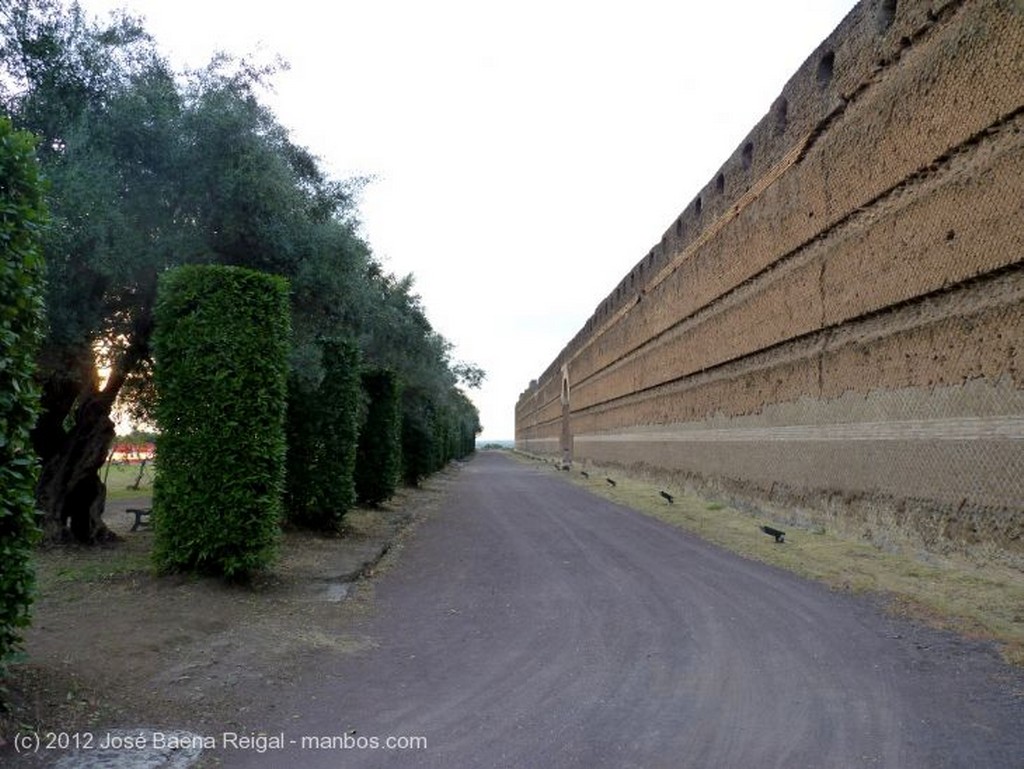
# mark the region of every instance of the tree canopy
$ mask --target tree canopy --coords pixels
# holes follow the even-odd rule
[[[50,185],[48,200],[53,222],[42,237],[47,271],[47,331],[38,360],[43,410],[32,439],[43,464],[38,496],[51,535],[70,530],[78,540],[93,541],[106,535],[100,518],[105,493],[97,474],[114,433],[109,413],[119,396],[144,416],[151,406],[153,309],[158,275],[181,264],[220,264],[244,267],[287,278],[292,288],[292,374],[315,385],[323,376],[321,337],[356,339],[366,363],[393,370],[401,380],[407,412],[418,413],[428,403],[441,409],[461,402],[459,386],[478,386],[483,373],[472,365],[451,361],[451,345],[431,327],[409,276],[399,279],[383,270],[359,229],[357,198],[365,179],[330,179],[313,153],[296,143],[260,98],[276,67],[218,56],[198,72],[174,72],[138,19],[119,13],[103,21],[89,18],[77,3],[60,0],[13,0],[0,11],[0,102],[16,126],[39,136],[39,162]],[[97,373],[101,365],[110,369],[104,382]]]

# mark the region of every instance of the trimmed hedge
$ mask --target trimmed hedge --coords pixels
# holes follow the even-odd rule
[[[367,413],[359,438],[355,477],[357,497],[362,504],[377,506],[394,496],[401,474],[402,459],[401,448],[401,391],[396,374],[392,370],[376,368],[365,371],[362,375],[362,388],[367,401]]]
[[[325,377],[320,387],[320,407],[324,412],[324,456],[321,461],[321,480],[325,488],[323,509],[324,519],[337,525],[354,502],[356,497],[354,475],[360,423],[362,419],[362,400],[360,380],[361,354],[357,345],[352,341],[328,340],[323,343],[323,357]]]
[[[293,375],[290,388],[288,425],[289,447],[287,514],[289,521],[301,527],[328,531],[337,529],[356,498],[354,475],[359,428],[362,412],[360,381],[360,351],[356,344],[347,340],[323,340],[321,344],[324,377],[317,388],[310,388]]]
[[[449,393],[445,403],[437,403],[421,394],[406,393],[402,409],[402,433],[403,479],[407,485],[416,485],[429,474],[443,468],[453,459],[462,459],[475,452],[475,437],[480,430],[478,410],[465,395],[457,390]]]
[[[436,455],[433,408],[430,403],[421,398],[407,396],[403,404],[401,434],[402,472],[403,482],[409,486],[416,486],[424,478],[436,469]]]
[[[285,410],[290,318],[287,280],[243,268],[214,265],[189,265],[164,273],[159,281],[154,340],[158,461],[154,489],[154,560],[161,571],[194,571],[241,578],[270,564],[275,554],[280,531],[285,473]]]
[[[469,398],[460,392],[455,392],[454,397],[455,402],[453,412],[451,444],[451,458],[462,459],[474,453],[476,449],[476,436],[480,433],[481,429],[478,410]]]
[[[16,651],[21,641],[21,629],[29,625],[34,576],[29,556],[38,533],[35,521],[35,488],[38,468],[29,437],[38,412],[39,394],[33,382],[36,351],[41,339],[44,312],[42,299],[44,267],[38,240],[47,217],[43,202],[42,185],[34,155],[35,141],[28,133],[14,131],[8,118],[0,117],[0,432],[0,595],[0,666]]]
[[[319,505],[318,496],[318,477],[315,469],[318,457],[324,452],[319,429],[318,389],[293,371],[289,376],[286,424],[286,436],[287,446],[285,498],[285,517],[291,522],[301,526],[307,526],[310,519],[314,518]]]

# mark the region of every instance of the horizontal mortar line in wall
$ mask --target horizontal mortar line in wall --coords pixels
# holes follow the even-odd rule
[[[530,424],[530,427],[534,429],[540,429],[552,427],[560,427],[563,418],[559,417],[554,419],[545,420]]]
[[[641,443],[799,442],[910,441],[946,441],[1005,440],[1024,441],[1024,416],[973,417],[813,425],[798,425],[767,427],[703,428],[682,427],[672,431],[663,430],[612,434],[583,434],[574,436],[575,444],[632,442]]]
[[[783,157],[779,162],[769,170],[723,214],[711,223],[644,286],[644,290],[653,290],[675,273],[682,264],[691,258],[695,253],[742,213],[748,207],[759,198],[805,155],[814,134],[812,132],[803,136]],[[624,307],[624,311],[628,312],[629,307]]]
[[[897,67],[907,52],[929,37],[960,10],[966,0],[954,0],[945,5],[938,16],[930,14],[928,20],[907,36],[907,43],[888,60],[881,61],[871,75],[854,88],[813,128],[798,139],[790,149],[720,216],[700,232],[697,236],[647,280],[636,296],[647,293],[666,280],[703,245],[777,181],[790,168],[804,159],[828,127],[834,123],[872,86],[880,82],[886,72]],[[609,318],[595,328],[576,349],[564,350],[570,363],[634,308],[636,300],[626,298]],[[799,252],[817,240],[827,236],[850,217],[859,213],[917,176],[934,168],[941,158],[867,203],[851,211],[846,217],[813,238],[780,257],[779,262]],[[561,353],[558,359],[550,365],[538,381],[542,381],[556,370],[562,358]],[[993,126],[1006,122],[1017,115],[1019,111],[997,121]],[[960,147],[969,147],[977,137],[972,137]],[[583,334],[585,327],[570,342],[570,347]],[[598,309],[590,318],[595,321],[599,313]],[[991,127],[980,133],[985,136]],[[954,154],[959,147],[946,154]],[[675,325],[688,319],[682,318]],[[667,333],[671,328],[658,333]],[[760,273],[746,282],[757,278]]]
[[[532,414],[540,413],[546,409],[550,408],[551,405],[559,402],[561,397],[556,397],[530,412]],[[560,422],[562,417],[559,409],[559,413],[555,416],[537,423],[538,424],[547,424]]]
[[[792,147],[780,161],[770,169],[742,196],[723,214],[705,228],[643,286],[640,293],[645,293],[656,288],[671,277],[683,263],[689,259],[779,179],[803,155],[807,143],[811,140],[812,134],[808,133]],[[606,332],[628,314],[635,304],[635,300],[631,302],[627,301],[593,332],[583,344],[569,355],[569,364],[600,338]]]
[[[637,294],[644,294],[655,289],[672,275],[701,248],[773,185],[793,166],[802,162],[822,135],[843,116],[852,103],[873,85],[879,82],[883,74],[897,63],[898,57],[874,71],[870,77],[863,81],[846,97],[841,97],[838,103],[809,131],[805,134],[743,194],[732,203],[727,210],[707,226],[666,264],[649,278]],[[587,348],[631,310],[635,303],[627,300],[570,355],[570,362]],[[930,22],[914,34],[915,39],[934,24]]]
[[[988,290],[1024,272],[1024,253],[1020,261],[942,288],[871,311],[843,323],[809,332],[718,362],[714,365],[657,383],[602,399],[572,411],[574,417],[593,413],[637,397],[641,398],[662,389],[690,381],[723,375],[730,376],[729,371],[774,354],[787,347],[804,346],[815,349],[815,357],[833,348],[833,340],[842,332],[857,332],[872,323],[883,322],[892,315],[926,306],[931,302],[952,299],[966,291],[974,291],[977,300],[999,292]],[[916,326],[912,320],[889,328],[890,332]],[[1010,298],[1005,302],[1013,303],[1021,300]]]
[[[643,397],[658,390],[701,377],[713,376],[750,361],[765,357],[791,346],[806,345],[816,349],[815,356],[819,356],[831,349],[831,340],[840,332],[857,328],[900,312],[912,309],[974,287],[988,287],[1024,269],[1024,253],[1019,261],[979,276],[970,277],[960,282],[939,288],[934,291],[904,300],[839,323],[802,334],[717,363],[686,374],[595,402],[572,412],[574,416],[588,414],[633,398]]]
[[[840,95],[838,101],[829,112],[825,115],[786,152],[780,160],[731,205],[729,209],[706,228],[680,252],[648,280],[643,291],[652,290],[669,277],[701,246],[760,196],[782,176],[789,168],[802,162],[820,139],[871,87],[880,83],[888,72],[896,69],[906,52],[934,33],[944,21],[948,21],[964,4],[966,0],[957,0],[946,5],[940,17],[932,16],[906,38],[907,42],[890,60],[880,61],[874,70],[846,95]],[[622,314],[629,311],[630,306],[624,306],[593,336],[598,336]]]
[[[996,119],[993,123],[913,172],[890,188],[881,192],[872,199],[854,208],[840,220],[780,257],[774,262],[690,315],[680,319],[654,336],[611,361],[605,369],[615,365],[720,302],[773,270],[783,267],[817,242],[833,236],[839,228],[849,224],[851,219],[872,216],[874,207],[916,185],[931,179],[965,152],[993,135],[1024,113],[1024,105]],[[705,242],[738,215],[742,209],[759,196],[808,152],[815,138],[813,130],[795,143],[783,158],[725,212],[655,274],[641,290],[644,294],[665,280]],[[628,301],[588,336],[586,341],[576,349],[563,351],[570,363],[634,308],[637,301]],[[915,44],[955,14],[964,3],[954,2],[944,7],[939,18],[932,18],[911,35]],[[880,79],[879,75],[892,66],[907,52],[905,48],[852,92],[850,103]],[[600,370],[573,384],[578,385],[600,374]],[[824,119],[829,122],[837,117],[833,112]],[[545,373],[554,372],[557,367],[553,363]],[[564,357],[560,354],[557,363]]]
[[[556,416],[544,419],[539,420],[533,423],[537,425],[542,425],[556,423],[560,422],[561,418],[561,412]],[[532,412],[529,416],[533,416],[534,414],[538,413],[543,410],[537,410],[536,412]]]
[[[958,0],[948,4],[943,10],[942,18],[931,16],[914,31],[905,37],[905,44],[894,55],[891,59],[880,61],[870,75],[845,95],[840,95],[838,104],[819,121],[802,144],[802,151],[796,162],[802,162],[822,136],[826,134],[831,127],[843,117],[847,110],[873,86],[881,82],[889,71],[897,70],[900,62],[908,52],[929,38],[964,5],[965,0]]]
[[[797,162],[802,162],[820,138],[825,135],[832,126],[841,119],[849,107],[862,97],[871,87],[880,83],[889,72],[898,70],[901,61],[910,51],[924,43],[950,20],[965,4],[966,0],[956,0],[947,4],[939,17],[929,12],[929,18],[915,30],[903,38],[905,42],[894,54],[891,59],[879,60],[875,68],[868,77],[844,95],[839,95],[839,103],[821,119],[803,143],[803,148]]]
[[[652,346],[681,326],[716,312],[720,306],[759,281],[796,261],[818,243],[838,235],[845,228],[853,226],[858,221],[872,217],[881,205],[905,193],[914,186],[933,182],[937,174],[952,168],[957,157],[965,156],[968,150],[997,135],[1001,129],[1024,115],[1024,104],[1017,109],[1005,115],[926,165],[909,174],[906,178],[875,196],[869,201],[855,208],[828,228],[822,231],[692,313],[678,320],[643,342],[629,349],[608,363],[608,365],[573,383],[573,387],[578,387]],[[903,305],[917,302],[958,287],[959,282],[859,316],[855,316],[797,337],[784,340],[762,350],[799,340],[811,335],[897,309]],[[723,366],[747,355],[743,355],[717,364]],[[978,278],[969,278],[961,283],[968,283]],[[622,311],[625,315],[629,308]]]

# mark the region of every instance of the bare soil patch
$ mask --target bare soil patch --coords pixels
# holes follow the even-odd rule
[[[381,509],[355,509],[346,518],[346,531],[337,537],[290,530],[284,534],[278,564],[246,585],[230,585],[219,579],[155,575],[150,566],[151,529],[129,530],[135,518],[124,510],[150,504],[146,498],[121,498],[109,503],[104,518],[122,541],[98,548],[50,547],[37,552],[38,594],[26,639],[24,660],[12,666],[5,684],[12,709],[0,716],[0,763],[35,768],[53,763],[60,751],[42,751],[34,757],[14,753],[15,734],[87,733],[91,730],[148,726],[203,730],[246,729],[249,709],[264,708],[276,689],[322,654],[348,654],[374,643],[356,630],[359,618],[372,611],[372,586],[367,577],[386,567],[410,526],[437,505],[454,471],[448,470],[427,481],[422,489],[405,489]]]

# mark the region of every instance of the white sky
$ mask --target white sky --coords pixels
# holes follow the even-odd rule
[[[483,389],[469,393],[481,412],[484,440],[514,437],[514,403],[531,379],[538,377],[623,276],[654,244],[766,112],[790,76],[853,7],[856,0],[519,0],[510,3],[485,0],[80,0],[85,10],[98,15],[120,6],[141,15],[165,54],[178,66],[203,66],[216,49],[290,62],[267,101],[298,143],[310,148],[334,176],[374,175],[361,203],[364,233],[384,267],[400,276],[412,272],[433,326],[456,346],[454,357],[481,365],[489,374]]]

